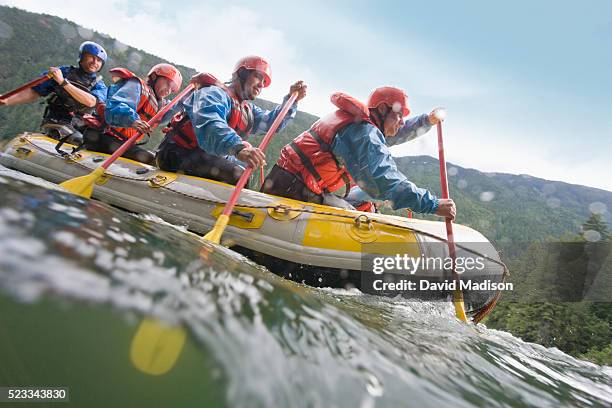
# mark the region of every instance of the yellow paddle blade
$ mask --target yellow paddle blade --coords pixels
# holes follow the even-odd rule
[[[92,194],[94,185],[97,180],[105,173],[105,169],[101,167],[97,167],[94,171],[87,175],[67,180],[67,181],[60,183],[60,187],[61,186],[68,191],[76,195],[86,198],[90,198]]]
[[[229,221],[229,216],[227,215],[221,214],[218,218],[213,229],[205,235],[204,235],[203,239],[213,243],[220,244],[221,237]]]
[[[468,320],[465,310],[463,295],[461,290],[455,290],[454,293],[454,298],[453,302],[455,307],[456,317],[467,324]]]
[[[156,320],[150,319],[145,319],[141,323],[131,343],[130,358],[134,366],[139,370],[150,375],[160,375],[164,374],[172,369],[181,353],[185,342],[186,336],[185,330],[180,327],[170,327]]]

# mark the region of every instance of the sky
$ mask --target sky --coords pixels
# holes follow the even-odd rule
[[[298,109],[321,116],[335,109],[328,99],[333,92],[342,90],[364,101],[375,87],[391,85],[407,90],[413,115],[426,113],[438,105],[448,110],[443,132],[447,160],[461,166],[491,172],[522,174],[612,190],[612,62],[612,1],[569,2],[548,0],[499,2],[473,0],[455,1],[311,1],[302,3],[286,1],[234,1],[176,0],[169,2],[150,0],[84,2],[80,0],[47,1],[29,0],[0,0],[1,4],[62,17],[173,62],[228,79],[235,62],[244,55],[258,54],[270,60],[273,72],[272,86],[263,90],[261,98],[279,102],[293,82],[302,78],[308,85],[308,97],[301,102]],[[426,154],[437,158],[437,142],[435,128],[419,139],[391,148],[395,156]]]

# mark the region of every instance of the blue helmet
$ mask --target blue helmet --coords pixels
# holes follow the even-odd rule
[[[106,52],[102,46],[94,42],[90,41],[85,41],[80,45],[79,50],[79,62],[81,61],[83,53],[85,52],[100,58],[103,62],[103,64],[106,63],[108,57]]]

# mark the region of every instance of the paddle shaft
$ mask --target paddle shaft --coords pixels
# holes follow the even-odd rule
[[[263,166],[261,167],[260,168],[260,187],[263,187],[264,181],[264,177],[265,175]]]
[[[2,95],[0,95],[0,100],[6,99],[19,93],[27,89],[31,88],[40,84],[48,80],[52,77],[50,74],[46,74],[21,86],[6,93]]]
[[[444,148],[441,121],[437,125],[439,158],[440,175],[441,189],[441,199],[449,199],[449,194],[447,172]],[[456,255],[456,251],[453,232],[452,221],[448,218],[446,218],[446,230],[450,255],[454,261]],[[456,273],[453,267],[453,273],[455,278]]]
[[[265,150],[275,132],[284,118],[287,112],[294,103],[297,97],[297,93],[293,93],[287,101],[267,132],[259,146],[259,147],[263,152]],[[234,191],[223,211],[222,215],[230,216],[241,192],[247,182],[253,171],[253,168],[249,166],[245,170],[238,182]]]
[[[175,97],[172,101],[159,111],[147,122],[152,128],[157,126],[165,114],[185,96],[194,89],[195,85],[189,84],[184,90]],[[137,138],[143,133],[139,132],[132,136],[126,141],[108,158],[104,161],[100,167],[107,169],[115,161],[136,142]]]
[[[439,157],[440,175],[442,199],[449,199],[449,194],[447,174],[446,163],[444,151],[442,128],[441,122],[438,122],[437,127]],[[446,222],[447,242],[449,250],[449,254],[452,260],[452,272],[453,280],[456,282],[461,281],[455,268],[456,260],[456,246],[455,246],[452,222],[449,218],[446,218]],[[462,291],[460,289],[456,289],[453,294],[454,298],[454,303],[456,315],[461,321],[468,322],[464,304]]]

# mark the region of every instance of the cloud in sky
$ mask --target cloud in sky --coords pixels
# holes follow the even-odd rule
[[[329,95],[339,89],[351,92],[364,100],[374,86],[389,84],[407,87],[415,94],[464,96],[483,91],[476,84],[468,85],[469,79],[436,67],[435,57],[426,55],[425,47],[419,47],[415,38],[411,40],[410,52],[385,39],[372,27],[362,25],[332,13],[317,13],[300,17],[302,21],[316,21],[317,29],[307,26],[308,44],[318,44],[313,47],[295,42],[263,12],[246,6],[197,4],[174,8],[171,14],[160,1],[130,2],[116,0],[84,4],[81,0],[63,0],[61,4],[36,0],[3,0],[2,3],[33,11],[57,15],[118,39],[121,43],[128,44],[180,64],[212,72],[223,78],[229,77],[232,66],[240,57],[250,54],[265,55],[272,63],[274,77],[272,87],[264,91],[263,98],[280,100],[294,80],[303,79],[310,84],[309,96],[301,105],[301,109],[320,115],[330,111]],[[304,53],[304,49],[322,53],[328,52],[330,57],[336,57],[339,52],[346,58],[342,61]],[[363,50],[375,50],[376,57]],[[337,38],[332,37],[336,33],[345,33]]]
[[[263,16],[255,10],[229,5],[218,7],[203,5],[174,8],[174,15],[168,14],[161,2],[147,1],[142,7],[116,0],[105,2],[93,2],[85,4],[79,0],[65,0],[60,3],[29,0],[8,0],[1,3],[33,11],[56,15],[71,20],[117,39],[122,43],[144,50],[179,64],[214,73],[221,78],[229,78],[233,66],[240,57],[250,54],[264,55],[271,61],[273,69],[273,85],[262,94],[266,99],[279,100],[286,94],[291,83],[299,78],[314,81],[315,77],[308,69],[296,63],[297,47],[289,43],[284,33],[264,23]]]
[[[575,163],[576,137],[595,140],[611,133],[609,128],[595,127],[596,121],[574,121],[565,101],[560,112],[549,101],[560,100],[551,93],[546,100],[541,89],[526,79],[523,72],[513,72],[510,66],[496,66],[461,57],[462,50],[451,52],[428,38],[427,34],[390,24],[381,29],[379,24],[369,24],[323,3],[309,7],[286,6],[282,3],[259,6],[253,3],[211,4],[176,2],[180,6],[169,9],[167,3],[158,1],[126,1],[84,2],[80,0],[65,0],[60,3],[31,0],[0,0],[3,4],[59,16],[118,39],[117,47],[128,44],[177,63],[213,73],[222,78],[228,78],[235,61],[244,55],[261,54],[272,62],[273,83],[262,95],[266,100],[279,101],[294,80],[303,79],[309,84],[309,96],[299,104],[301,110],[321,115],[333,110],[328,95],[337,90],[344,90],[365,101],[373,86],[394,85],[407,89],[411,97],[412,111],[416,114],[427,112],[436,105],[449,107],[449,118],[445,126],[447,158],[457,164],[482,170],[530,174],[535,176],[612,189],[607,157],[597,156],[601,149],[584,148],[582,160]],[[435,129],[419,140],[393,149],[394,154],[425,154],[437,156]]]
[[[446,160],[463,167],[472,168],[485,172],[493,172],[517,174],[525,174],[550,180],[557,180],[569,183],[592,186],[606,189],[609,184],[610,165],[608,156],[610,152],[601,151],[595,154],[589,153],[575,153],[576,158],[570,161],[555,155],[545,141],[533,140],[529,143],[519,142],[511,130],[500,128],[491,129],[482,124],[462,123],[454,120],[444,125],[444,144],[446,152]],[[431,131],[409,143],[392,147],[391,151],[396,156],[430,155],[437,158],[437,137],[435,127]]]

